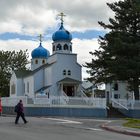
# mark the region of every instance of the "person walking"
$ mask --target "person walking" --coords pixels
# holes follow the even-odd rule
[[[15,107],[15,112],[17,113],[15,121],[15,124],[18,124],[18,121],[20,117],[22,118],[25,124],[28,122],[25,118],[24,111],[23,103],[21,99]]]

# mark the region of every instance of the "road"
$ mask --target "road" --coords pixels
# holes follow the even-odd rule
[[[139,140],[139,137],[125,135],[111,132],[103,130],[99,127],[102,124],[109,121],[110,120],[100,119],[88,119],[68,118],[64,118],[60,117],[54,118],[49,117],[45,118],[46,117],[29,117],[27,118],[29,122],[28,124],[24,124],[20,119],[18,125],[15,125],[14,122],[15,117],[0,117],[0,140],[49,140],[76,140],[115,140],[122,139]]]

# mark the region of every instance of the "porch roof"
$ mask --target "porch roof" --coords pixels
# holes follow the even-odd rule
[[[36,91],[35,92],[35,93],[43,91],[51,86],[52,85],[47,85],[49,86],[45,86],[41,88]]]
[[[61,84],[59,83],[68,83],[81,84],[82,82],[78,80],[67,77],[65,77],[65,78],[57,82],[57,83]]]

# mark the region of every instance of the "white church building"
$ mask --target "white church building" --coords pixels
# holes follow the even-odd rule
[[[39,95],[45,95],[49,97],[52,96],[60,96],[62,95],[67,96],[71,96],[71,97],[79,95],[82,79],[81,65],[77,62],[77,54],[73,53],[72,50],[72,36],[70,32],[65,29],[63,23],[63,19],[61,19],[61,24],[59,29],[53,34],[52,39],[53,40],[52,47],[52,55],[50,55],[50,52],[45,48],[42,45],[41,34],[40,37],[40,42],[39,46],[32,51],[31,56],[32,57],[31,62],[31,70],[15,71],[13,71],[10,81],[10,97],[15,97],[22,96],[33,97],[33,98]]]
[[[13,108],[18,101],[22,99],[26,108],[25,112],[29,115],[34,116],[44,115],[57,116],[68,116],[105,117],[107,116],[108,103],[112,103],[112,107],[119,108],[126,116],[133,117],[140,117],[139,112],[140,102],[136,102],[134,99],[134,96],[132,92],[128,92],[126,83],[120,81],[116,83],[110,83],[106,84],[105,90],[106,98],[95,98],[94,96],[88,97],[86,95],[82,89],[82,67],[77,61],[77,54],[72,52],[72,37],[71,33],[64,28],[63,21],[63,13],[61,13],[61,24],[59,28],[52,36],[53,43],[52,44],[52,54],[45,48],[43,47],[42,42],[42,37],[40,34],[40,39],[39,46],[31,52],[31,70],[23,70],[13,71],[10,81],[10,97],[6,97],[2,98],[2,102],[4,113],[13,114]],[[94,93],[93,87],[91,91]]]
[[[77,61],[77,54],[72,52],[72,37],[71,33],[64,28],[63,21],[63,13],[61,13],[61,24],[59,28],[52,36],[53,43],[52,44],[52,56],[47,49],[43,47],[42,42],[42,37],[40,34],[40,42],[38,47],[34,49],[31,53],[31,70],[23,70],[13,71],[10,81],[10,97],[3,97],[2,99],[3,113],[8,114],[14,114],[14,107],[21,98],[25,107],[25,114],[29,116],[65,116],[74,117],[72,116],[79,117],[107,117],[106,104],[106,99],[98,99],[93,96],[89,98],[82,89],[82,67]]]

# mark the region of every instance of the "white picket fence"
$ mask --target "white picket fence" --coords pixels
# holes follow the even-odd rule
[[[49,97],[43,97],[31,98],[20,96],[22,97],[14,98],[6,97],[2,98],[2,105],[5,106],[14,106],[18,103],[20,99],[22,99],[24,106],[38,106],[36,105],[41,106],[66,106],[71,107],[71,106],[75,107],[73,106],[85,107],[102,108],[106,108],[106,99],[104,98],[96,98],[80,97],[69,97],[65,98],[65,96],[52,96],[48,98]]]
[[[75,106],[82,107],[80,106],[84,107],[101,108],[107,108],[106,103],[106,98],[96,98],[90,97],[92,98],[84,97],[72,97],[58,96],[44,97],[30,98],[25,96],[21,96],[19,97],[14,98],[12,97],[5,97],[1,98],[2,102],[2,106],[14,106],[18,103],[20,99],[23,101],[24,106],[62,106],[75,107]],[[116,108],[122,108],[127,110],[132,109],[140,109],[140,100],[135,100],[117,99],[112,99],[112,106]]]
[[[3,97],[1,98],[2,104],[2,106],[15,106],[19,101],[20,100],[24,101],[23,102],[23,104],[27,104],[27,98],[25,95],[24,97],[22,96],[20,97],[13,98],[7,97]]]

